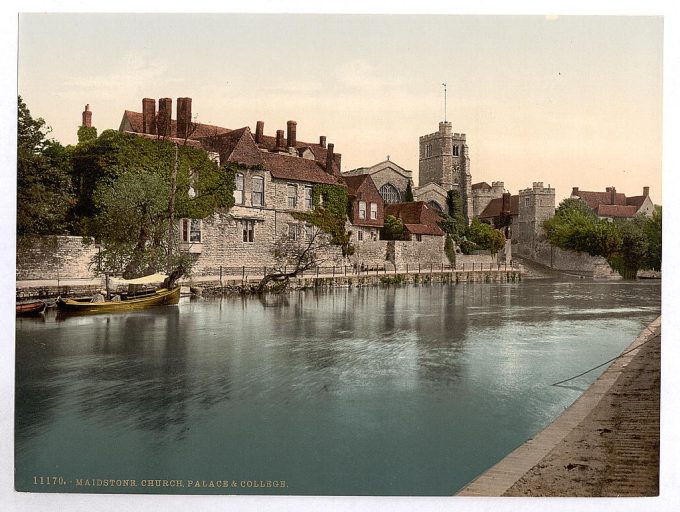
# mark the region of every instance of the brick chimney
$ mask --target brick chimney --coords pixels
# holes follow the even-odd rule
[[[510,213],[510,209],[511,195],[509,192],[505,192],[502,196],[502,203],[501,214],[505,215],[509,215]]]
[[[156,103],[154,99],[150,98],[144,98],[142,101],[143,123],[143,127],[142,132],[148,134],[157,134],[156,115]]]
[[[191,118],[192,114],[191,110],[192,99],[187,97],[177,98],[177,137],[183,139],[188,138],[191,134]]]
[[[645,196],[645,197],[649,196],[649,188],[650,187],[647,186],[643,187],[643,196]]]
[[[577,196],[579,191],[579,187],[573,187],[572,190],[572,196]]]
[[[323,135],[319,137],[319,144],[322,148],[326,148],[326,136],[323,136]]]
[[[158,112],[158,116],[157,129],[160,136],[171,136],[171,124],[172,102],[172,98],[159,98]]]
[[[296,145],[296,125],[297,125],[296,121],[290,120],[287,123],[287,148],[294,148]]]
[[[254,139],[256,144],[261,144],[263,141],[264,121],[257,121],[256,124],[255,136]]]
[[[92,113],[89,109],[89,105],[88,103],[85,107],[84,111],[82,113],[82,126],[87,127],[91,127]]]
[[[339,173],[341,169],[341,161],[342,155],[339,153],[334,153],[333,158],[338,170]]]
[[[616,191],[615,187],[611,187],[610,190],[610,204],[615,205],[616,203]]]
[[[283,149],[284,147],[284,131],[282,130],[277,130],[276,133],[276,144],[275,149]]]
[[[327,147],[326,170],[327,173],[333,175],[334,173],[333,169],[334,155],[334,144],[330,143]]]

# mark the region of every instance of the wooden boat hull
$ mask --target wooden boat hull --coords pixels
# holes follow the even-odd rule
[[[158,306],[178,304],[180,297],[180,287],[176,287],[172,289],[159,289],[151,295],[123,300],[119,302],[89,302],[89,299],[63,299],[59,298],[57,301],[57,308],[61,311],[71,313],[85,313],[89,314],[98,313],[107,313],[124,312],[148,308]]]
[[[16,304],[16,316],[37,316],[41,314],[45,311],[46,307],[45,302],[41,301],[36,301],[27,303]]]

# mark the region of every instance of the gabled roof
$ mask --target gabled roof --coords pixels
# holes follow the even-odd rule
[[[630,218],[635,216],[639,207],[632,205],[618,205],[600,204],[595,211],[599,217],[620,218]]]
[[[263,164],[262,154],[255,144],[248,126],[226,133],[214,136],[200,138],[199,141],[207,148],[220,154],[220,158],[222,162],[228,161],[242,164],[250,166]]]
[[[363,167],[351,170],[342,174],[349,175],[374,174],[388,168],[403,176],[404,178],[411,179],[412,175],[412,171],[406,169],[400,166],[393,161],[389,160],[385,160],[370,167]]]
[[[440,236],[445,234],[438,224],[443,218],[425,203],[421,201],[415,201],[413,202],[385,204],[385,208],[384,212],[385,216],[391,215],[401,220],[407,230],[413,234],[428,234]]]
[[[493,198],[479,215],[479,218],[484,218],[488,219],[500,217],[502,213],[502,198]],[[510,215],[519,215],[519,195],[512,195],[510,198]]]
[[[628,197],[626,200],[626,204],[629,205],[636,206],[638,210],[643,204],[648,196],[642,195],[643,196],[638,196]]]
[[[274,178],[297,181],[316,183],[340,185],[336,176],[326,173],[316,160],[309,160],[298,157],[274,153],[262,152],[261,155],[264,162],[264,166],[271,174]]]
[[[622,193],[615,193],[614,201],[612,204],[611,192],[607,191],[605,192],[583,191],[576,191],[573,195],[584,200],[589,207],[594,210],[601,204],[605,204],[626,205],[626,196]]]
[[[370,179],[370,175],[364,174],[363,175],[351,176],[344,176],[342,177],[347,186],[350,195],[356,195],[356,193],[361,187],[367,179]]]
[[[323,147],[319,144],[300,141],[296,140],[295,148],[298,152],[304,149],[310,149],[317,161],[325,166],[328,149]],[[276,137],[262,134],[261,142],[257,146],[268,151],[273,151],[278,148],[276,146]],[[284,149],[287,142],[284,136],[283,144],[284,142],[284,147],[278,149]],[[334,167],[337,168],[337,160],[334,160]],[[335,153],[336,156],[341,156],[341,153]]]

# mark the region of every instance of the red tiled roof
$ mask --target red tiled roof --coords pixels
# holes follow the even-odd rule
[[[484,218],[488,219],[493,218],[500,217],[502,208],[502,198],[493,198],[487,205],[484,210],[480,213],[479,218]],[[510,215],[519,215],[519,195],[512,195],[510,198]]]
[[[363,175],[351,176],[343,175],[342,178],[346,184],[350,195],[356,195],[357,190],[361,187],[364,182],[370,175],[365,174]]]
[[[635,216],[639,207],[632,205],[618,205],[600,204],[595,211],[599,217],[624,218],[630,218]]]
[[[413,234],[429,234],[443,236],[444,234],[443,230],[438,226],[438,222],[441,221],[441,216],[422,201],[415,201],[413,202],[385,204],[384,211],[385,216],[391,215],[401,220],[406,228]]]
[[[340,183],[336,177],[327,173],[322,169],[317,161],[304,159],[299,157],[282,154],[262,152],[261,155],[263,159],[265,169],[269,170],[273,178],[315,183],[319,183],[339,185]]]
[[[214,136],[199,138],[200,142],[207,148],[220,154],[221,161],[225,161],[234,162],[251,166],[263,164],[262,154],[255,144],[248,126],[226,133]]]
[[[643,204],[645,200],[648,196],[647,196],[641,195],[643,196],[637,196],[629,197],[625,200],[627,205],[636,206],[638,210]]]
[[[311,150],[314,155],[316,161],[320,163],[325,167],[328,150],[319,144],[312,143],[296,140],[295,148],[299,151],[299,150],[307,148]],[[261,141],[258,146],[269,151],[276,149],[276,137],[263,134]],[[337,161],[334,160],[334,168],[339,174],[339,169],[337,169]],[[285,135],[283,141],[284,149],[287,142]],[[340,156],[339,152],[334,154]]]
[[[594,210],[601,204],[605,204],[626,205],[626,196],[622,193],[615,193],[614,203],[612,203],[611,196],[611,192],[576,191],[574,195],[584,200],[589,207]]]

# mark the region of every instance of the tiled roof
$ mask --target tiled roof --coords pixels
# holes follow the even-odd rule
[[[229,132],[230,129],[218,126],[200,123],[197,123],[195,130],[191,133],[190,138],[195,139],[212,136]],[[143,133],[143,115],[142,113],[125,110],[124,113],[124,117],[127,117],[131,127],[131,131],[139,134]],[[171,121],[171,137],[176,137],[177,131],[177,121],[173,119]]]
[[[350,195],[355,195],[358,189],[362,186],[364,182],[370,175],[364,174],[365,175],[349,176],[342,176],[343,181],[346,183]]]
[[[255,144],[248,127],[244,127],[224,134],[199,139],[202,144],[207,148],[220,154],[221,161],[225,161],[234,162],[251,166],[263,164],[262,153]]]
[[[618,205],[600,204],[596,210],[596,214],[600,217],[621,218],[628,218],[633,217],[637,214],[638,207],[631,205]]]
[[[500,198],[495,198],[490,201],[485,208],[479,215],[479,218],[484,218],[489,219],[493,218],[500,217],[502,208],[502,197]],[[519,215],[519,195],[512,195],[510,198],[510,215]]]
[[[296,140],[295,147],[297,151],[307,148],[311,150],[314,156],[316,161],[325,166],[328,150],[319,144],[312,143]],[[276,137],[263,134],[261,140],[258,146],[269,151],[276,149]],[[334,168],[337,174],[340,172],[337,166],[337,160],[334,160]],[[287,142],[285,135],[283,141],[283,149],[285,149]],[[339,152],[334,155],[340,156]]]
[[[184,145],[204,149],[202,144],[198,141],[189,139],[185,141],[184,139],[180,139],[175,137],[161,137],[160,139],[172,142],[176,142],[180,145]],[[140,133],[129,131],[125,131],[121,132],[127,134],[145,138],[155,140],[159,139],[159,135]]]
[[[391,215],[401,220],[406,228],[412,233],[417,234],[429,234],[441,236],[445,234],[437,224],[441,220],[441,216],[422,201],[415,201],[413,202],[385,204],[385,208],[384,212],[385,216]]]
[[[336,185],[340,184],[336,177],[327,173],[322,169],[317,161],[304,159],[299,157],[282,154],[262,152],[261,155],[263,159],[265,169],[269,170],[273,178],[315,183],[332,184]]]
[[[626,200],[627,205],[629,205],[636,206],[638,210],[643,204],[645,200],[648,196],[647,196],[641,195],[643,196],[638,196],[628,197]]]
[[[607,204],[626,205],[626,196],[622,193],[615,193],[615,199],[613,204],[611,200],[611,193],[607,191],[605,192],[583,191],[576,191],[574,195],[584,200],[589,207],[594,210],[601,204]]]

